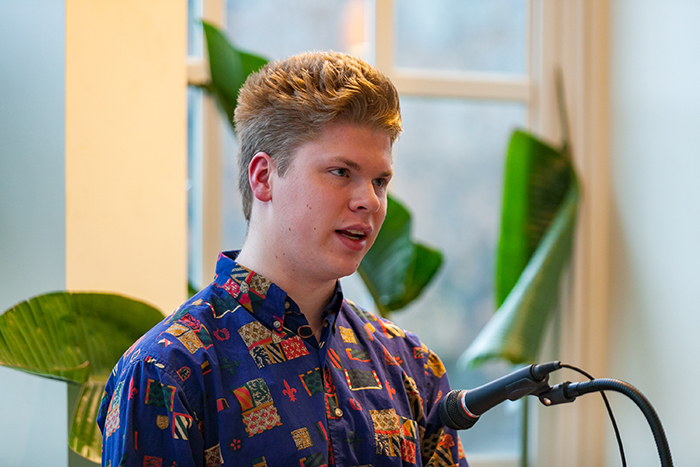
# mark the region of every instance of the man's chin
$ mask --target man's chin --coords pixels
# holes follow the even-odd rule
[[[340,279],[340,278],[349,276],[355,273],[359,267],[361,261],[349,261],[344,264],[339,264],[334,270],[334,275],[337,275],[336,279]]]

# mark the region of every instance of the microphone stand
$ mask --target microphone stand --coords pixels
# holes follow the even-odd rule
[[[575,367],[555,361],[541,364],[534,364],[520,369],[489,383],[468,391],[453,390],[442,399],[439,408],[439,416],[445,426],[458,430],[471,428],[478,420],[480,415],[507,399],[513,401],[528,395],[537,396],[543,405],[548,406],[572,402],[579,396],[590,393],[609,390],[621,393],[631,398],[641,410],[648,422],[654,437],[662,467],[673,467],[670,449],[660,419],[648,399],[638,390],[628,383],[619,380],[606,378],[594,379],[587,373]],[[581,382],[565,382],[549,387],[548,374],[563,367],[575,370],[592,380]],[[624,466],[625,460],[621,442],[615,421],[604,393],[604,399],[616,433]]]
[[[566,382],[558,384],[536,395],[544,406],[549,406],[572,402],[580,395],[607,390],[618,392],[628,396],[640,408],[648,422],[652,431],[656,444],[662,467],[673,467],[670,449],[660,419],[650,402],[641,392],[631,385],[623,381],[605,378],[582,382]]]

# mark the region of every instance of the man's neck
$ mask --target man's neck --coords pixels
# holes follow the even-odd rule
[[[335,288],[335,283],[321,284],[315,287],[308,287],[307,284],[300,284],[287,282],[286,285],[278,284],[294,301],[299,307],[301,311],[305,316],[317,339],[320,340],[320,336],[323,329],[323,313],[329,303],[332,299]]]
[[[297,304],[309,323],[317,339],[319,339],[323,328],[323,312],[332,299],[336,284],[336,280],[315,280],[305,276],[295,275],[279,267],[273,254],[267,253],[268,250],[254,248],[247,242],[236,259],[237,263],[265,277],[287,293],[291,298]]]

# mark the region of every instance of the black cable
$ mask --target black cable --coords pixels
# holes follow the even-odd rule
[[[605,391],[600,391],[601,397],[602,397],[611,421],[613,427],[617,442],[622,462],[622,466],[626,467],[626,459],[625,455],[622,441],[618,426],[611,407],[607,397],[604,392]],[[581,369],[572,365],[562,363],[560,367],[570,369],[579,373],[586,377],[592,381],[595,379],[592,375]]]
[[[638,390],[628,383],[614,379],[604,378],[589,381],[574,383],[567,382],[562,384],[555,392],[562,392],[561,396],[566,401],[574,400],[578,396],[594,392],[599,392],[605,390],[611,390],[625,394],[640,408],[648,422],[654,437],[662,467],[672,467],[673,465],[669,446],[660,420],[656,412],[651,404],[645,396]]]

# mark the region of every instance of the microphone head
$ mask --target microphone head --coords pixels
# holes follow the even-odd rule
[[[457,430],[461,430],[470,428],[478,421],[478,417],[472,417],[466,412],[462,404],[463,395],[468,391],[452,390],[439,402],[439,415],[443,424],[449,428]]]

